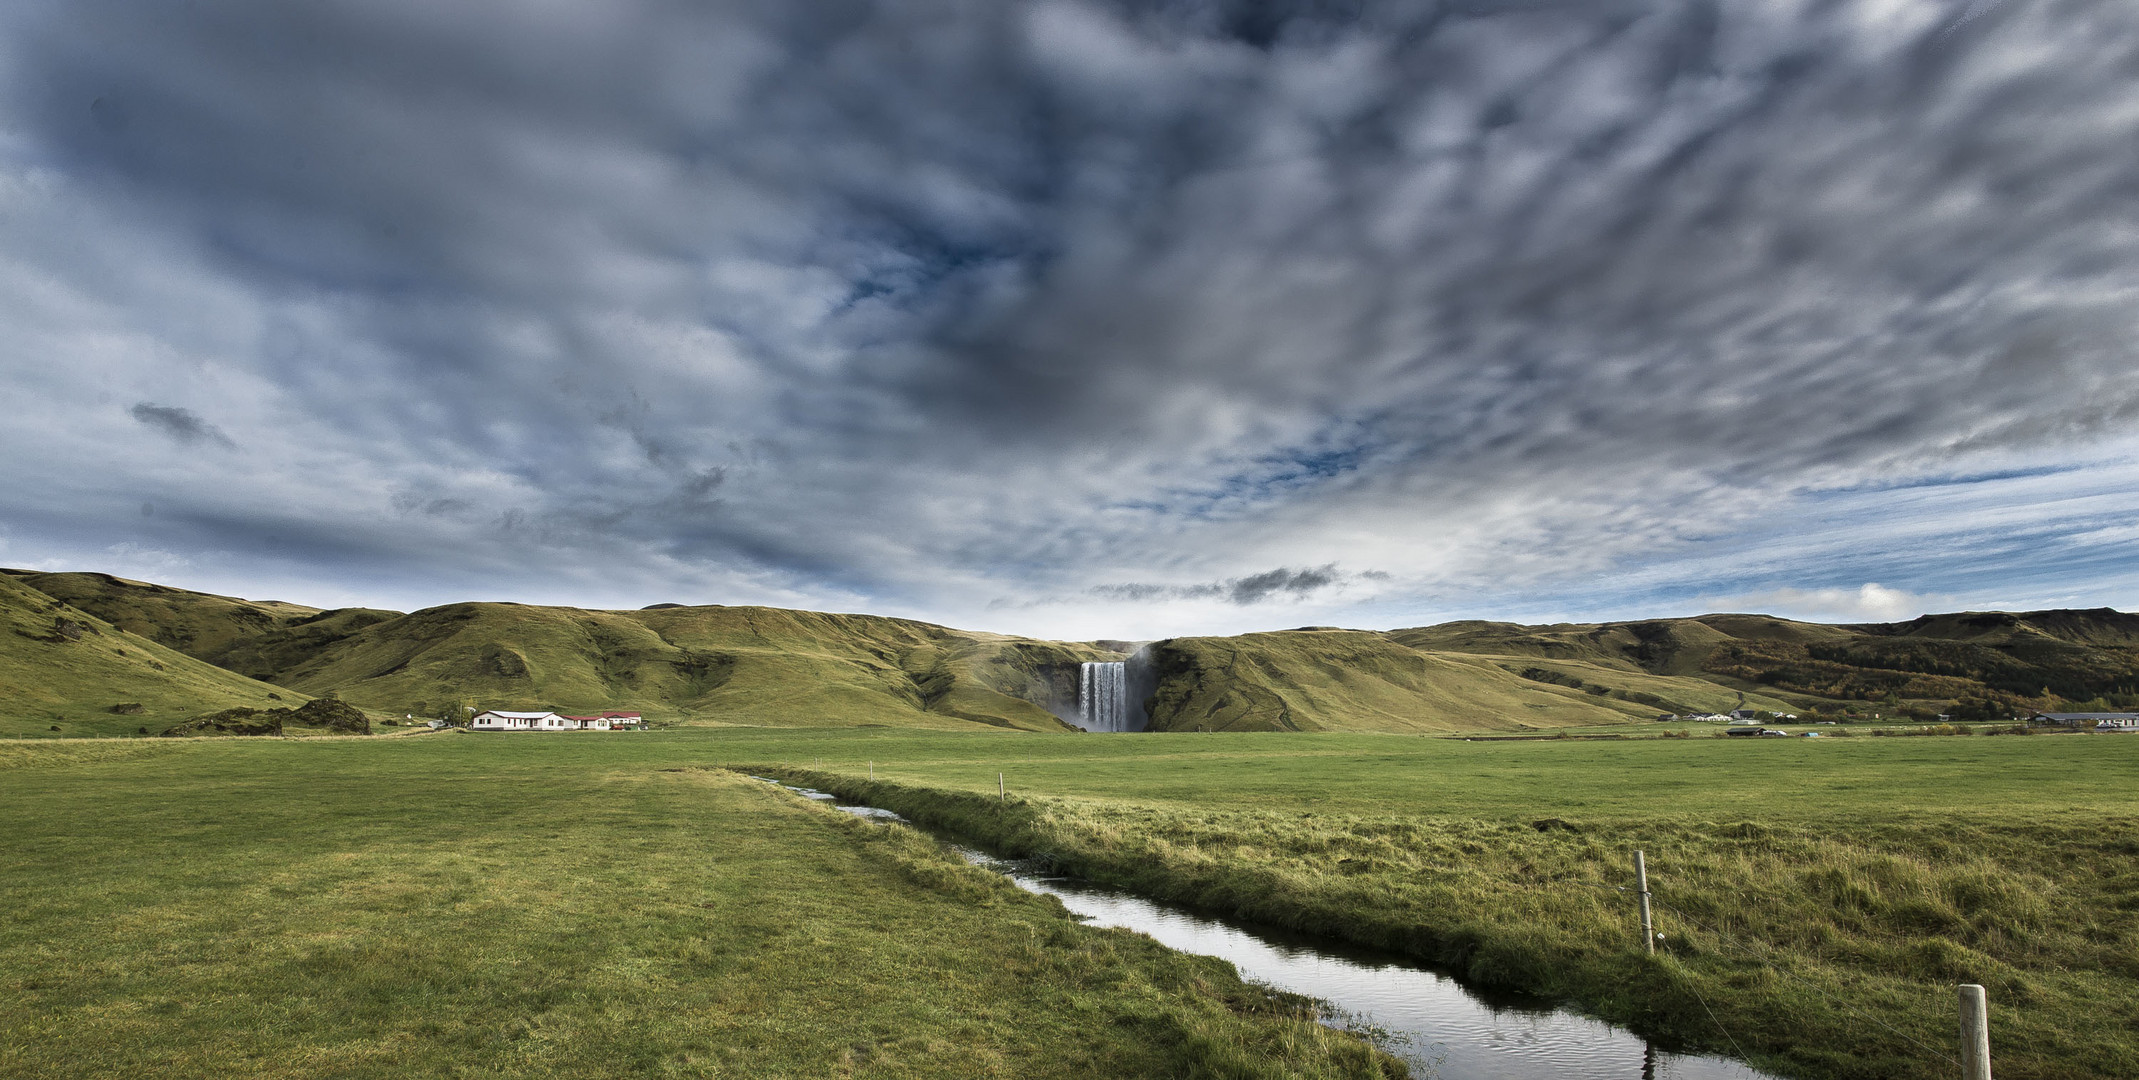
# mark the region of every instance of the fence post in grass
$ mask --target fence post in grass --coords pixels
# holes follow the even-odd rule
[[[1962,1080],[1991,1080],[1991,1075],[1986,993],[1983,986],[1976,984],[1963,984],[1958,987],[1960,1011],[1960,1029]]]
[[[999,786],[999,804],[1006,804],[1007,799],[1003,773],[999,772],[998,776]]]
[[[869,763],[869,778],[873,783],[874,777],[873,759]]]
[[[1641,929],[1646,952],[1653,955],[1655,951],[1655,936],[1650,892],[1646,873],[1645,856],[1643,851],[1637,850],[1634,855],[1634,861],[1637,883]]]

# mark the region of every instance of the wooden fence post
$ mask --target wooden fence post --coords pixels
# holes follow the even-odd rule
[[[1963,1080],[1991,1080],[1991,1075],[1986,993],[1983,986],[1976,984],[1963,984],[1958,987],[1960,1011],[1960,1031],[1962,1076]]]
[[[1641,929],[1646,952],[1653,955],[1655,951],[1655,935],[1651,902],[1651,897],[1646,874],[1645,855],[1643,851],[1637,850],[1634,856],[1635,869],[1637,880]]]
[[[1006,803],[1007,799],[1003,773],[999,772],[998,776],[999,786],[999,803]]]

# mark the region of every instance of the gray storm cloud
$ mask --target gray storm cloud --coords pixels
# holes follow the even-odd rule
[[[234,449],[236,444],[224,433],[189,410],[181,407],[161,406],[143,401],[133,406],[128,412],[134,419],[151,428],[160,431],[180,443],[190,445],[206,443]]]
[[[8,8],[0,226],[16,343],[0,350],[7,405],[53,418],[3,437],[23,476],[7,526],[62,555],[128,542],[335,568],[346,582],[409,581],[408,591],[855,604],[953,618],[1014,592],[1149,608],[1152,597],[1226,607],[1334,602],[1337,564],[1385,567],[1341,591],[1445,605],[1624,571],[1714,594],[1863,583],[1775,579],[1775,563],[1716,564],[1715,541],[1796,513],[1801,493],[2002,457],[2071,457],[2128,439],[2139,396],[2129,148],[2139,134],[2139,11],[2113,3],[1142,3],[528,4],[379,2],[156,4],[82,0]],[[113,385],[156,400],[210,401],[248,453],[177,467],[131,464],[126,440],[228,441],[192,411],[143,402],[132,431],[69,425]],[[103,486],[45,479],[94,459]],[[116,513],[154,497],[154,519]]]
[[[1091,594],[1110,600],[1134,602],[1181,600],[1222,599],[1236,605],[1246,606],[1284,598],[1299,599],[1346,582],[1354,576],[1340,573],[1333,564],[1315,568],[1295,569],[1282,567],[1225,581],[1183,585],[1140,583],[1111,584],[1092,587]],[[1356,576],[1372,580],[1377,571]]]

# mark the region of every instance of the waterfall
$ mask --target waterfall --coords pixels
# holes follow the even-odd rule
[[[1131,730],[1128,696],[1127,664],[1120,662],[1086,662],[1081,665],[1078,701],[1079,726],[1093,732],[1123,732]]]

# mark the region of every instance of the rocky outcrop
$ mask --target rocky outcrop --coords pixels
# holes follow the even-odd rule
[[[352,734],[371,734],[369,718],[358,709],[333,697],[329,696],[315,699],[293,710],[276,710],[290,713],[288,720],[299,725]]]
[[[370,720],[359,710],[332,697],[321,697],[294,709],[284,708],[264,709],[234,708],[191,719],[160,732],[162,736],[173,737],[204,735],[281,735],[286,724],[349,734],[371,734]]]
[[[291,713],[286,709],[258,710],[247,708],[234,708],[191,719],[166,729],[159,734],[163,737],[179,737],[212,735],[267,736],[281,735],[283,731],[283,719]]]

